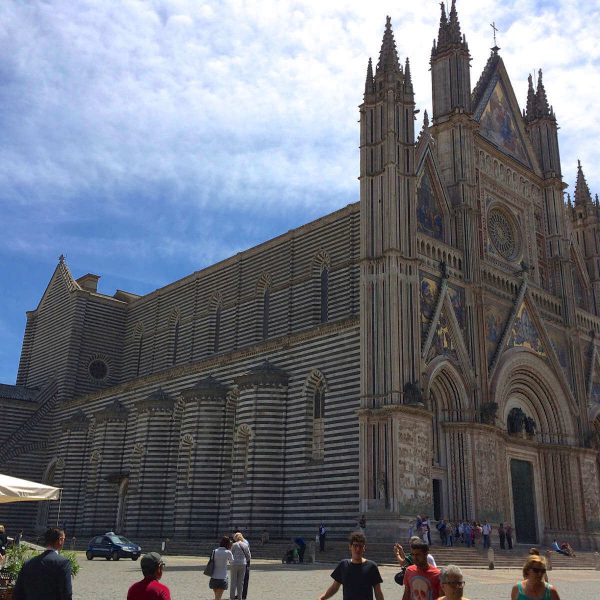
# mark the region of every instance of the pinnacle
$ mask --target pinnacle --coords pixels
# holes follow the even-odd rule
[[[372,62],[371,57],[369,57],[365,85],[365,95],[373,92],[373,73]]]
[[[533,79],[531,73],[528,77],[528,88],[526,110],[526,119],[529,121],[534,121],[536,113],[535,107],[536,103],[536,96],[533,85]]]
[[[391,24],[391,19],[388,15],[386,18],[386,24],[381,47],[378,63],[376,69],[377,72],[395,72],[397,73],[401,71]]]
[[[592,204],[592,200],[588,185],[586,181],[585,176],[582,169],[580,160],[578,160],[578,165],[577,176],[574,194],[575,206],[583,205]]]
[[[460,24],[456,7],[456,0],[452,0],[451,10],[448,18],[443,1],[440,3],[441,9],[440,23],[438,32],[437,47],[435,45],[432,51],[432,55],[438,52],[444,51],[451,47],[460,47],[468,51],[466,39],[461,33]]]
[[[405,81],[406,85],[412,85],[411,75],[410,68],[409,58],[407,56],[405,63],[405,67],[404,71]]]
[[[536,96],[536,117],[540,118],[541,117],[551,116],[550,109],[542,79],[542,71],[541,68],[538,72],[538,78]]]

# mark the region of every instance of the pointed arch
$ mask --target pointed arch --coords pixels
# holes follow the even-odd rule
[[[269,273],[263,273],[257,283],[256,290],[258,326],[260,339],[267,339],[269,335],[270,308],[272,279]]]
[[[307,453],[310,461],[321,462],[324,460],[325,448],[325,429],[326,407],[326,396],[328,388],[326,379],[322,372],[317,369],[313,369],[306,379],[304,386],[304,394],[306,406],[307,424]]]
[[[181,313],[178,307],[171,311],[169,319],[169,330],[171,351],[170,362],[171,365],[175,365],[177,361],[178,350],[180,334]]]
[[[498,413],[504,428],[508,430],[508,418],[514,408],[521,409],[527,417],[534,419],[536,426],[536,439],[543,443],[571,445],[579,439],[574,413],[571,412],[571,400],[565,395],[563,386],[555,373],[542,358],[523,348],[517,347],[505,351],[492,380],[491,387],[492,396],[499,407]]]
[[[329,319],[329,295],[330,267],[331,261],[328,253],[324,249],[320,249],[313,258],[312,265],[313,292],[316,322],[326,323]]]
[[[135,369],[134,367],[135,377],[140,376],[141,372],[142,359],[144,342],[144,328],[143,323],[139,322],[135,325],[134,332],[134,353]]]
[[[209,347],[208,349],[210,353],[218,353],[220,348],[221,338],[222,308],[223,300],[220,292],[214,292],[209,301]]]

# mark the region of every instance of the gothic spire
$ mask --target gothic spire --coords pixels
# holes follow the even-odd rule
[[[542,77],[542,72],[541,68],[538,72],[538,78],[536,96],[536,117],[546,117],[551,116],[551,113],[545,89],[543,84]]]
[[[585,176],[582,169],[580,160],[578,160],[578,166],[577,177],[574,194],[575,205],[578,206],[592,204],[592,200],[588,185],[586,181]]]
[[[365,86],[365,95],[373,92],[373,75],[372,60],[369,56]]]
[[[448,20],[446,14],[445,6],[444,1],[440,2],[441,10],[440,24],[439,27],[437,45],[440,48],[446,46],[448,43],[447,35],[448,31]]]
[[[378,64],[375,70],[379,73],[380,71],[387,72],[401,72],[394,38],[391,23],[391,19],[388,15],[386,18],[386,24],[381,47]]]
[[[412,86],[412,82],[410,68],[409,58],[407,56],[405,63],[404,75],[405,79],[405,84],[408,86]]]
[[[456,0],[452,0],[448,30],[449,32],[449,43],[454,44],[459,44],[463,41],[462,38],[456,7]]]
[[[528,77],[528,88],[526,108],[525,116],[527,121],[534,121],[536,113],[535,107],[536,103],[536,96],[535,91],[533,85],[533,79],[531,73]]]

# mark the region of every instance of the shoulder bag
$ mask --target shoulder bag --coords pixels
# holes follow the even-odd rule
[[[209,560],[203,572],[203,574],[207,576],[212,577],[214,570],[214,554],[215,552],[214,549]]]

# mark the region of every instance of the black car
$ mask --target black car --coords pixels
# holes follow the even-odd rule
[[[90,540],[86,554],[87,559],[91,560],[95,557],[102,557],[108,560],[118,560],[121,558],[130,558],[135,561],[141,556],[141,547],[122,536],[118,535],[113,532],[109,532],[105,534],[97,536]]]

